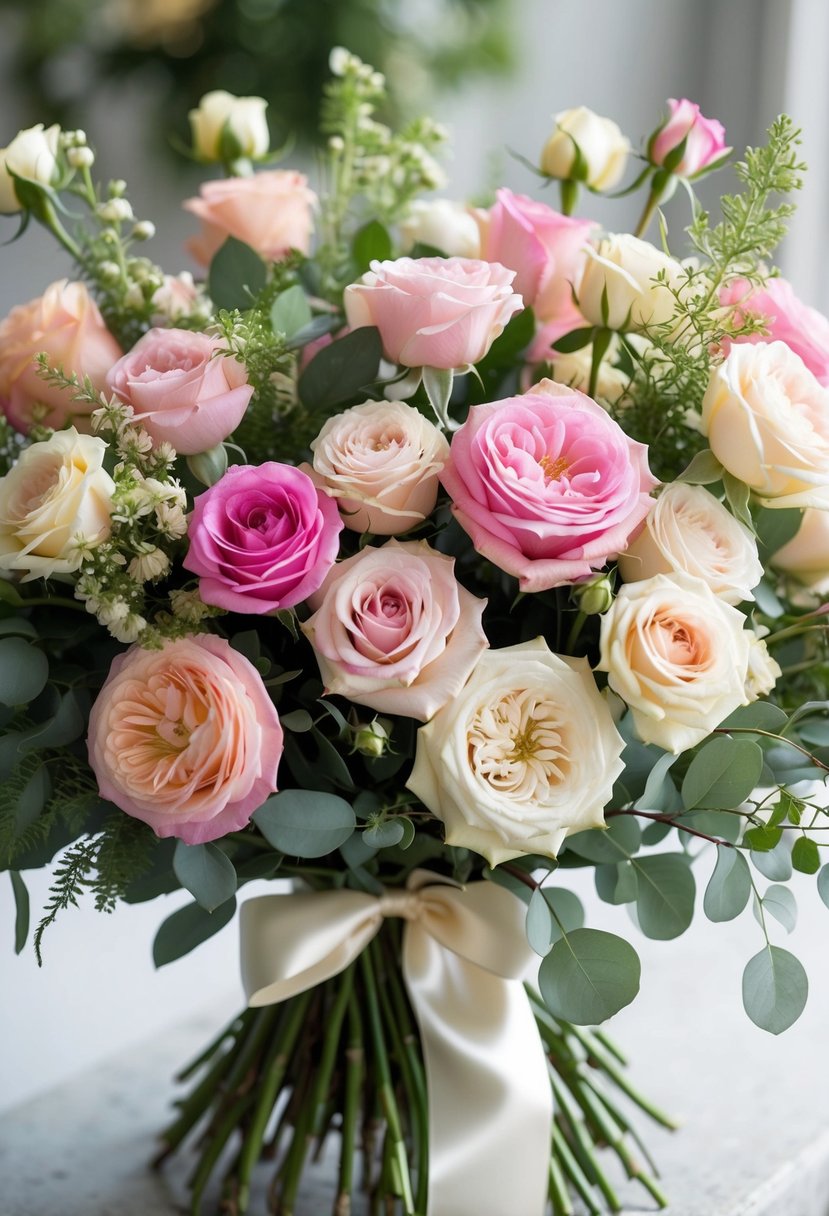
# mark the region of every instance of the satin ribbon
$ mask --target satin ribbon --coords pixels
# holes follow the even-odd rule
[[[526,941],[523,904],[508,891],[490,882],[475,882],[462,889],[439,875],[415,870],[404,889],[385,891],[380,897],[346,889],[265,896],[246,901],[241,910],[242,974],[251,1007],[279,1003],[338,974],[357,958],[390,915],[406,919],[401,967],[421,1031],[430,1104],[428,1216],[542,1216],[546,1208],[552,1117],[552,1099],[544,1051],[522,982],[532,956]]]

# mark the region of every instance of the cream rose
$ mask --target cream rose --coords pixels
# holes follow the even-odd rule
[[[749,643],[749,655],[746,684],[746,694],[749,701],[753,701],[771,692],[782,673],[780,666],[770,653],[763,636],[753,630],[747,629],[746,633]]]
[[[326,492],[337,499],[347,528],[361,533],[367,531],[379,535],[394,535],[405,532],[423,521],[435,506],[439,485],[438,476],[449,456],[449,445],[442,433],[415,408],[401,402],[367,401],[327,420],[318,436],[311,444],[314,471]]]
[[[589,324],[606,327],[618,331],[637,330],[670,322],[675,312],[675,294],[686,280],[681,264],[649,243],[627,234],[605,236],[596,247],[586,246],[586,262],[576,289],[578,307]]]
[[[0,149],[0,213],[13,213],[22,210],[21,204],[17,197],[14,180],[11,174],[47,186],[52,183],[58,172],[57,160],[60,131],[58,124],[45,129],[42,123],[20,131],[6,149]]]
[[[623,177],[631,144],[614,121],[596,114],[582,105],[554,115],[555,129],[543,148],[540,165],[541,172],[552,178],[584,180],[592,190],[601,191],[612,189]]]
[[[244,157],[255,159],[267,156],[270,138],[265,112],[268,102],[260,97],[239,97],[223,90],[213,90],[202,97],[197,108],[189,112],[195,154],[205,162],[231,161]]]
[[[438,250],[445,255],[476,259],[481,256],[481,237],[478,223],[473,213],[464,204],[448,199],[416,200],[410,206],[409,213],[400,224],[401,248],[403,253],[408,254],[417,242]]]
[[[74,427],[56,433],[47,441],[34,443],[24,450],[16,464],[0,481],[0,572],[22,572],[22,582],[77,570],[82,557],[75,541],[82,539],[87,547],[99,544],[110,535],[111,500],[116,486],[102,466],[107,444],[101,439],[80,434]]]
[[[809,508],[804,511],[800,527],[794,537],[773,554],[771,564],[786,575],[817,595],[824,596],[829,592],[829,511]]]
[[[764,506],[775,508],[804,507],[829,508],[829,389],[823,388],[801,360],[786,344],[778,342],[734,345],[723,363],[714,369],[703,401],[701,425],[713,453],[730,473],[751,487]]]
[[[546,353],[550,360],[549,369],[551,379],[585,394],[588,392],[592,363],[592,343],[575,352],[560,353],[553,350]],[[606,407],[623,405],[631,383],[631,374],[612,363],[616,348],[612,346],[606,358],[601,361],[593,398],[598,404]]]
[[[626,583],[648,579],[657,574],[687,573],[705,581],[718,597],[731,604],[749,600],[763,573],[754,536],[704,487],[675,482],[664,489],[654,504],[641,530],[619,559],[618,565],[621,576]]]
[[[629,705],[639,738],[676,754],[698,744],[731,712],[750,699],[746,692],[750,641],[742,613],[719,599],[705,582],[682,572],[670,576],[660,575],[623,586],[601,623],[601,656],[598,669],[607,672],[610,688]]]
[[[558,657],[540,639],[483,653],[465,687],[418,732],[415,765],[406,786],[446,825],[446,843],[476,850],[493,865],[525,853],[555,856],[567,834],[604,825],[603,809],[624,766],[620,758],[624,745],[604,699],[599,693],[586,660]]]

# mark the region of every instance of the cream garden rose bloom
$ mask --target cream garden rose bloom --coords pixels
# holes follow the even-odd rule
[[[629,234],[607,235],[595,247],[587,246],[585,266],[576,288],[578,307],[589,324],[603,326],[618,331],[636,330],[669,322],[675,312],[675,299],[671,289],[678,290],[687,279],[681,264],[649,243]]]
[[[585,660],[558,657],[541,638],[482,654],[464,688],[418,732],[415,765],[406,786],[446,825],[446,843],[476,850],[494,866],[515,856],[537,853],[554,857],[568,834],[604,825],[603,809],[624,766],[620,759],[624,744]]]
[[[764,506],[775,508],[816,507],[829,510],[829,389],[823,388],[798,355],[782,342],[734,345],[723,363],[713,371],[703,402],[701,425],[715,456],[731,474],[751,487]]]
[[[771,692],[782,674],[781,668],[769,651],[763,636],[759,633],[749,629],[745,631],[749,642],[749,657],[746,684],[746,692],[748,700],[753,701]]]
[[[540,169],[547,176],[564,180],[577,176],[578,159],[581,160],[582,179],[592,190],[601,191],[612,189],[622,179],[630,150],[630,142],[613,120],[598,115],[586,107],[582,106],[560,112],[554,116],[555,129],[542,150]]]
[[[597,668],[608,673],[609,686],[630,708],[639,738],[676,754],[698,744],[730,713],[753,698],[746,691],[751,641],[742,612],[718,599],[706,582],[683,573],[673,573],[623,585],[601,625],[601,657]]]
[[[685,572],[705,581],[718,597],[733,605],[753,598],[752,589],[759,583],[763,573],[754,536],[704,487],[676,482],[666,486],[655,502],[641,530],[619,559],[618,565],[621,576],[626,583],[648,579],[659,573]]]
[[[409,213],[400,224],[401,248],[403,253],[408,254],[417,242],[438,250],[445,255],[475,259],[481,256],[481,237],[478,222],[471,210],[462,203],[447,199],[417,200],[410,205]]]
[[[260,97],[239,97],[223,90],[213,90],[202,97],[197,108],[189,112],[193,141],[193,147],[197,156],[208,162],[243,157],[254,159],[266,156],[269,149],[270,137],[265,113],[268,102]],[[233,141],[237,150],[228,149],[233,154],[227,158],[223,144]]]
[[[807,508],[804,512],[800,526],[793,538],[775,552],[771,559],[771,564],[790,578],[818,596],[825,596],[829,591],[829,511],[812,508]]]
[[[81,434],[73,427],[56,433],[49,440],[31,444],[6,476],[0,479],[0,572],[21,573],[23,582],[76,570],[81,564],[81,555],[76,542],[81,538],[88,547],[98,545],[110,535],[111,500],[116,486],[102,465],[107,445],[102,439]]]
[[[42,123],[20,131],[5,149],[0,149],[0,213],[14,213],[22,209],[16,193],[14,180],[11,174],[45,185],[50,185],[57,174],[57,161],[60,127],[55,125],[45,129]]]

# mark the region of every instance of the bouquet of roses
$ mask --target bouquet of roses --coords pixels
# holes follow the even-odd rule
[[[242,965],[249,1006],[182,1075],[200,1075],[165,1136],[162,1157],[202,1128],[192,1210],[218,1170],[226,1211],[246,1211],[256,1161],[274,1159],[273,1211],[291,1213],[311,1144],[340,1136],[336,1213],[349,1212],[358,1153],[374,1210],[451,1216],[572,1211],[570,1195],[619,1206],[595,1147],[606,1144],[662,1204],[660,1187],[635,1159],[622,1094],[665,1121],[631,1086],[599,1024],[636,997],[641,965],[628,937],[589,928],[565,871],[592,866],[600,898],[632,909],[644,935],[672,940],[694,917],[696,861],[706,872],[704,914],[726,922],[753,904],[763,945],[742,976],[746,1013],[774,1034],[798,1018],[808,995],[802,964],[770,939],[771,918],[790,930],[796,917],[792,870],[814,875],[829,904],[829,866],[820,867],[823,775],[829,770],[829,667],[822,595],[829,577],[829,327],[770,267],[801,175],[792,123],[779,118],[765,147],[748,150],[716,224],[694,199],[693,183],[729,158],[722,126],[676,100],[638,155],[613,122],[579,108],[559,114],[535,174],[560,186],[561,209],[502,188],[484,209],[419,196],[443,184],[434,154],[445,132],[425,118],[396,133],[376,119],[384,78],[344,50],[335,50],[321,122],[327,140],[318,195],[299,172],[271,168],[263,101],[211,92],[192,115],[194,156],[227,170],[185,205],[203,224],[189,249],[206,276],[167,275],[138,249],[155,230],[134,216],[122,180],[97,186],[85,134],[38,127],[20,133],[0,155],[2,210],[42,223],[73,256],[79,276],[14,309],[0,327],[0,851],[17,896],[17,949],[28,937],[25,869],[55,861],[51,895],[34,935],[36,951],[58,913],[88,893],[101,910],[185,888],[194,899],[161,924],[153,950],[158,966],[179,958],[233,919],[238,889],[254,879],[293,879],[295,891],[248,899],[242,910]],[[646,197],[636,234],[609,234],[574,214],[580,192],[613,191]],[[662,209],[680,184],[690,195],[689,258],[671,253]],[[659,245],[642,236],[659,217]]]

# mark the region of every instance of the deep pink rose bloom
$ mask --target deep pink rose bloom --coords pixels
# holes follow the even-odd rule
[[[741,314],[765,317],[768,335],[757,333],[735,339],[737,343],[766,343],[777,340],[782,341],[799,357],[823,387],[829,387],[829,319],[815,309],[799,300],[790,284],[784,278],[771,278],[761,287],[754,288],[745,280],[738,280],[719,296],[723,305],[738,304]]]
[[[320,586],[338,554],[339,534],[343,527],[336,501],[318,489],[306,473],[292,466],[271,462],[257,466],[233,465],[216,484],[195,499],[188,530],[190,545],[183,567],[200,576],[199,594],[204,602],[235,612],[262,614],[299,604]]]
[[[136,422],[143,426],[155,443],[168,442],[181,454],[190,455],[207,451],[229,436],[241,422],[254,390],[248,382],[245,366],[231,356],[222,357],[215,353],[223,348],[221,342],[194,331],[158,328],[148,331],[128,354],[124,355],[111,369],[106,379],[107,389],[133,408]]]
[[[692,177],[724,158],[732,150],[725,142],[726,137],[725,128],[718,120],[704,118],[698,105],[687,99],[668,99],[669,117],[653,138],[649,148],[649,158],[654,165],[662,165],[669,154],[685,140],[687,140],[681,162],[671,171],[678,176]]]
[[[627,540],[652,506],[649,491],[657,484],[648,467],[646,446],[631,440],[603,409],[584,394],[547,380],[525,395],[472,407],[466,422],[453,436],[449,460],[439,477],[453,500],[453,512],[472,539],[475,549],[501,569],[518,577],[522,592],[538,591],[585,579],[626,547]]]
[[[199,197],[186,200],[182,207],[202,220],[202,233],[186,242],[186,247],[197,262],[206,267],[226,239],[233,237],[249,245],[265,259],[276,261],[293,249],[308,254],[313,230],[313,210],[318,197],[307,185],[307,179],[302,173],[286,170],[257,172],[249,177],[236,177],[202,183]]]
[[[350,329],[373,325],[379,329],[385,358],[402,366],[462,369],[481,360],[514,314],[523,308],[522,298],[513,291],[515,272],[495,263],[456,257],[415,259],[404,257],[394,261],[372,262],[370,271],[344,291],[344,305]]]
[[[177,837],[189,844],[201,844],[242,828],[274,790],[284,737],[276,710],[254,666],[223,639],[205,634],[166,642],[159,651],[134,646],[116,659],[90,713],[87,753],[102,796],[151,827],[159,837]]]
[[[542,203],[502,188],[496,192],[497,201],[482,224],[482,253],[488,261],[500,263],[516,272],[514,287],[544,326],[548,345],[564,334],[586,323],[573,302],[571,285],[579,276],[584,258],[584,248],[595,225],[592,221],[568,217]]]

